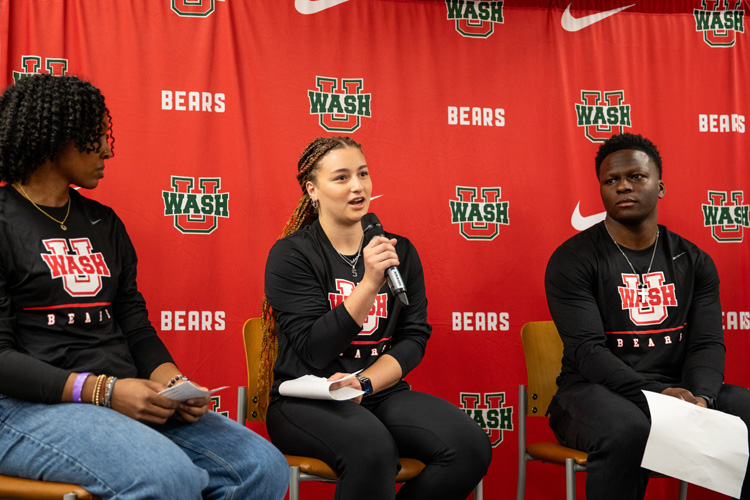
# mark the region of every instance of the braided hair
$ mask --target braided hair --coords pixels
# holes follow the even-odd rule
[[[100,153],[102,146],[101,137],[106,132],[112,148],[114,141],[111,131],[111,116],[99,88],[74,76],[54,76],[47,74],[36,74],[22,78],[16,83],[7,87],[0,98],[0,179],[9,183],[19,182],[25,183],[30,175],[47,160],[54,160],[72,140],[79,151],[88,153],[93,152]],[[106,116],[110,129],[103,131],[103,121]]]
[[[306,147],[299,159],[297,178],[303,194],[297,206],[286,223],[279,239],[282,239],[311,224],[318,218],[317,208],[313,205],[306,188],[308,182],[315,182],[321,159],[328,153],[333,150],[351,147],[361,150],[361,145],[349,137],[341,136],[335,137],[321,137],[314,140]],[[258,378],[259,382],[258,393],[260,401],[259,406],[260,410],[264,415],[267,408],[269,391],[273,381],[273,368],[278,352],[277,327],[272,309],[265,295],[262,302],[262,314],[261,321],[263,337],[261,351],[261,360]]]

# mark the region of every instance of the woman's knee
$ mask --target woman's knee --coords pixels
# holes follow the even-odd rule
[[[121,500],[138,500],[171,498],[200,499],[201,493],[208,483],[208,473],[196,466],[175,446],[160,448],[158,455],[151,453],[126,453],[117,458],[117,464],[109,463],[113,470],[105,475],[96,474],[91,486],[83,485],[93,493],[103,497]]]
[[[245,459],[234,464],[240,483],[237,488],[234,496],[237,498],[280,499],[284,497],[289,483],[289,465],[283,454],[269,442],[258,436],[259,440],[253,446],[247,447]]]
[[[456,466],[464,468],[464,474],[477,480],[485,475],[490,465],[492,457],[492,445],[487,435],[484,430],[473,422],[469,422],[465,427],[458,440],[454,442],[453,448],[454,462]]]
[[[398,471],[399,463],[399,451],[391,435],[385,432],[362,436],[362,440],[352,447],[342,447],[336,451],[336,462],[334,469],[340,474],[351,474],[353,470],[364,471],[372,477],[394,478]]]

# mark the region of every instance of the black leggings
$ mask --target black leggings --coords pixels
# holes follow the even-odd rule
[[[490,442],[483,430],[459,408],[435,396],[409,390],[402,390],[390,394],[381,401],[359,405],[350,401],[324,401],[283,397],[278,397],[271,403],[267,416],[267,429],[272,442],[284,453],[318,458],[330,466],[339,477],[335,498],[339,500],[436,499],[465,499],[488,470],[492,454]],[[395,476],[398,472],[398,456],[420,459],[427,467],[413,480],[403,485],[396,496]]]

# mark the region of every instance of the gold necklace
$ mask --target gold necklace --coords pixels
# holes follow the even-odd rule
[[[67,230],[65,223],[69,215],[71,202],[70,196],[68,196],[67,211],[65,217],[62,221],[57,220],[46,212],[41,208],[31,199],[22,186],[18,181],[14,185],[18,186],[25,198],[29,200],[32,204],[32,205],[49,218],[59,224],[62,230]]]

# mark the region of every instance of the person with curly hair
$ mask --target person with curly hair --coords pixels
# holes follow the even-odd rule
[[[101,92],[93,85],[74,76],[33,75],[6,88],[0,99],[0,176],[7,184],[0,188],[0,458],[0,474],[56,482],[75,483],[104,499],[231,498],[282,499],[286,491],[289,469],[283,455],[266,440],[229,419],[209,410],[209,397],[198,397],[179,402],[160,394],[164,389],[187,382],[149,321],[144,300],[136,285],[137,257],[124,226],[113,210],[80,194],[71,185],[93,190],[104,176],[105,161],[112,156],[112,119]]]
[[[303,194],[280,239],[270,250],[266,266],[263,320],[265,369],[260,378],[270,378],[269,370],[272,359],[276,356],[266,422],[270,438],[285,454],[309,456],[325,461],[338,475],[337,500],[438,499],[465,499],[485,474],[491,461],[491,445],[484,431],[460,409],[439,397],[412,390],[404,377],[421,362],[432,330],[427,320],[427,306],[423,270],[416,248],[407,238],[388,233],[383,236],[366,234],[360,221],[368,211],[372,189],[370,170],[359,144],[348,137],[329,137],[312,140],[299,159],[297,178]],[[310,374],[336,381],[331,388],[350,387],[364,394],[347,401],[313,400],[280,395],[279,388],[284,381]],[[399,465],[399,456],[418,459],[426,464],[425,469],[396,492],[395,479]],[[385,270],[398,265],[407,289],[407,305],[399,301],[386,283]]]
[[[694,244],[658,223],[658,203],[666,194],[661,157],[654,143],[641,135],[626,133],[613,136],[601,145],[594,163],[606,216],[605,220],[565,241],[552,255],[546,268],[545,289],[550,312],[565,347],[557,391],[549,407],[549,424],[561,444],[589,453],[586,471],[586,498],[590,500],[636,500],[644,498],[649,475],[641,463],[651,427],[650,412],[643,390],[664,394],[704,408],[711,408],[737,416],[750,425],[750,394],[747,388],[723,383],[725,353],[718,273],[712,258]],[[750,481],[745,480],[741,498],[750,500]]]

